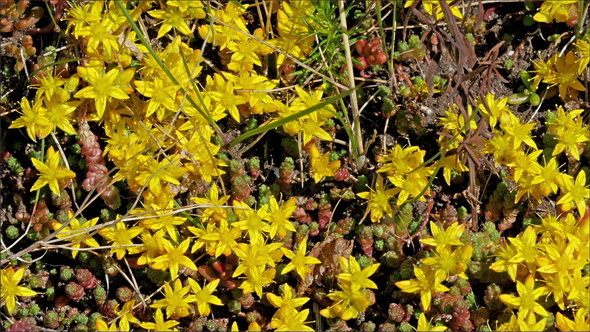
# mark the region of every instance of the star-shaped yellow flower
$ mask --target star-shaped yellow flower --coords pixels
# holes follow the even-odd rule
[[[299,246],[297,253],[285,248],[281,248],[286,256],[292,261],[287,264],[280,274],[283,274],[295,270],[300,277],[304,279],[306,274],[311,273],[311,268],[307,265],[314,264],[321,264],[322,262],[318,259],[314,257],[305,256],[307,248],[307,237],[302,240]]]
[[[60,166],[60,154],[53,149],[52,145],[47,151],[46,162],[44,163],[36,158],[32,158],[32,162],[35,167],[40,173],[39,179],[34,184],[31,189],[31,191],[35,191],[43,187],[48,184],[52,192],[56,194],[60,193],[60,183],[75,178],[75,173]]]
[[[21,268],[16,271],[11,267],[5,268],[7,269],[0,270],[0,279],[1,283],[0,292],[0,299],[5,300],[5,304],[7,309],[10,314],[15,310],[16,306],[16,296],[33,296],[37,294],[37,292],[27,288],[18,285],[23,277],[24,275],[25,269]]]
[[[414,293],[420,293],[422,307],[424,311],[428,310],[430,306],[433,293],[449,291],[449,288],[441,284],[445,279],[445,272],[441,270],[433,270],[428,266],[424,266],[423,270],[416,265],[414,265],[414,273],[417,279],[413,279],[396,282],[395,285],[399,287],[403,292]]]
[[[191,278],[189,278],[188,281],[192,291],[196,299],[197,304],[198,314],[204,316],[208,316],[211,312],[211,304],[219,306],[223,305],[222,301],[216,296],[212,295],[212,294],[216,289],[221,279],[216,279],[203,287],[203,288],[195,281]]]
[[[68,220],[70,220],[69,225],[62,229],[56,236],[59,239],[65,239],[73,243],[70,247],[75,248],[80,248],[82,244],[84,244],[90,247],[98,247],[100,246],[94,238],[90,236],[88,228],[95,226],[99,219],[98,217],[85,221],[87,222],[80,223],[78,219],[74,218],[72,212],[68,210]],[[55,223],[53,227],[54,230],[59,230],[63,225],[59,223]],[[72,255],[75,259],[79,250],[72,250]]]
[[[329,177],[334,176],[335,172],[340,168],[340,160],[329,161],[329,153],[327,153],[322,155],[319,151],[316,145],[312,145],[310,149],[310,157],[311,171],[312,171],[315,183],[318,183],[322,181],[324,177]]]
[[[520,297],[516,297],[508,294],[502,294],[498,297],[503,303],[519,309],[518,318],[523,320],[529,312],[534,312],[543,316],[549,316],[548,312],[538,303],[536,301],[545,291],[546,287],[544,286],[535,289],[534,280],[534,276],[530,275],[525,280],[524,284],[517,280],[516,285],[517,291]]]
[[[171,279],[176,279],[180,265],[183,265],[191,269],[196,271],[197,268],[193,261],[186,256],[190,242],[190,238],[185,240],[175,248],[171,242],[164,238],[162,238],[162,244],[165,252],[154,260],[152,266],[153,269],[164,270],[169,270],[171,274]]]

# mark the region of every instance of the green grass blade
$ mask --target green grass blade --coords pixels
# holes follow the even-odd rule
[[[250,130],[234,139],[229,146],[232,147],[248,138],[258,134],[260,134],[276,128],[297,119],[309,114],[322,108],[328,105],[335,103],[351,94],[355,90],[362,86],[361,84],[354,89],[351,89],[341,93],[307,109],[279,120],[258,128]]]

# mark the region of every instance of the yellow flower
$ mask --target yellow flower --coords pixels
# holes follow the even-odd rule
[[[555,61],[558,55],[557,53],[552,56],[546,61],[541,60],[537,61],[532,60],[535,70],[531,72],[537,73],[532,79],[533,81],[531,87],[534,92],[537,89],[540,82],[548,83],[554,80],[557,73],[555,71]]]
[[[115,53],[119,51],[120,47],[117,39],[117,35],[113,31],[117,29],[116,24],[113,20],[107,17],[104,17],[99,20],[92,22],[88,22],[86,26],[77,30],[77,34],[80,36],[88,36],[87,48],[88,52],[96,56],[100,54],[104,56],[106,60],[111,60],[115,58]]]
[[[558,85],[560,98],[563,100],[575,99],[577,96],[579,91],[586,91],[586,89],[582,83],[578,79],[578,65],[574,53],[571,51],[564,56],[559,56],[555,61],[555,65],[556,71],[555,75],[550,83],[552,85]]]
[[[329,161],[329,152],[323,155],[321,155],[315,143],[310,149],[310,155],[311,171],[312,171],[315,183],[318,183],[322,181],[324,177],[329,177],[334,176],[335,172],[340,168],[340,160]]]
[[[24,275],[25,270],[24,268],[20,268],[15,272],[12,267],[5,268],[7,269],[0,270],[1,281],[0,294],[0,299],[5,300],[7,310],[10,315],[16,309],[16,296],[33,296],[37,294],[37,292],[27,288],[18,285],[21,281]]]
[[[133,76],[134,70],[130,69],[120,72],[118,68],[114,68],[105,74],[103,69],[93,66],[86,67],[78,67],[77,70],[80,77],[90,85],[78,91],[74,96],[76,98],[89,98],[94,99],[97,113],[99,118],[102,118],[106,108],[107,102],[112,98],[122,100],[131,98],[122,87],[127,85]]]
[[[577,50],[576,54],[581,56],[576,62],[578,65],[578,74],[581,74],[587,69],[590,62],[590,43],[586,41],[578,38],[574,44],[577,49]]]
[[[388,177],[388,180],[400,190],[397,198],[396,205],[400,206],[408,200],[411,196],[418,199],[418,201],[426,201],[425,195],[428,195],[430,191],[429,184],[429,176],[433,173],[433,169],[430,167],[422,167],[410,173],[406,176],[392,177]],[[421,195],[422,191],[426,188],[425,192]]]
[[[443,326],[431,326],[429,322],[427,321],[425,316],[424,313],[421,313],[419,318],[417,328],[414,330],[419,331],[446,331],[447,327]]]
[[[568,156],[580,161],[580,152],[584,150],[584,142],[589,141],[588,134],[588,127],[584,127],[579,122],[578,125],[569,127],[567,131],[562,134],[559,133],[556,135],[557,143],[554,150],[552,154],[554,156],[559,154],[564,151],[565,151]]]
[[[275,328],[277,332],[278,331],[314,331],[314,329],[304,324],[309,314],[309,309],[305,309],[299,312],[296,309],[290,308],[281,312],[281,317],[273,317],[271,323],[271,327]]]
[[[55,129],[59,127],[61,129],[65,132],[71,135],[77,135],[75,130],[70,122],[69,114],[75,111],[80,102],[76,101],[62,102],[54,98],[50,99],[45,98],[45,104],[47,111],[46,115],[48,119],[51,124],[51,131],[55,131]]]
[[[209,96],[216,102],[216,106],[212,113],[217,113],[221,111],[227,110],[231,116],[236,122],[240,122],[240,113],[237,106],[247,103],[248,99],[236,93],[234,84],[230,81],[225,81],[222,76],[218,74],[214,74],[214,84],[218,89],[209,92]]]
[[[171,199],[167,202],[149,203],[151,209],[154,213],[153,217],[142,220],[141,225],[145,228],[156,231],[157,230],[164,230],[169,236],[172,241],[177,241],[177,231],[175,226],[182,225],[186,220],[186,218],[174,215],[174,200]]]
[[[329,133],[320,127],[324,124],[324,121],[319,121],[317,112],[314,112],[306,116],[298,119],[299,123],[299,128],[303,135],[303,144],[306,144],[310,142],[314,136],[327,141],[331,141],[333,140]]]
[[[434,16],[436,21],[440,20],[445,16],[440,5],[440,0],[423,0],[422,5],[424,6],[424,10],[430,15]],[[451,6],[451,11],[453,15],[460,19],[464,18],[462,14],[457,7]],[[406,8],[411,6],[416,0],[405,1],[404,7]]]
[[[329,293],[328,297],[336,302],[329,307],[321,310],[320,314],[327,318],[332,318],[339,317],[344,320],[348,320],[359,317],[359,315],[367,309],[372,304],[371,297],[371,291],[365,288],[358,289],[352,287],[351,283],[341,283],[340,286],[342,290]]]
[[[556,315],[556,324],[558,329],[562,331],[586,331],[590,329],[590,317],[586,318],[587,314],[587,310],[581,308],[576,311],[573,321],[566,317],[559,311]]]
[[[206,244],[207,246],[207,253],[216,257],[218,257],[223,254],[227,256],[231,255],[234,249],[238,245],[237,241],[242,235],[242,231],[232,223],[229,225],[227,219],[222,219],[219,223],[219,228],[214,223],[208,222],[205,230],[189,226],[188,230],[198,237],[192,249],[192,253]]]
[[[141,241],[144,244],[140,247],[142,251],[142,255],[138,258],[137,263],[139,265],[144,265],[146,264],[151,265],[154,260],[158,257],[163,248],[161,241],[161,235],[162,231],[158,231],[157,236],[153,236],[149,231],[150,230],[145,229],[142,234]]]
[[[377,175],[377,179],[375,185],[375,190],[371,190],[366,192],[357,193],[357,196],[368,200],[368,208],[371,214],[370,216],[372,222],[380,222],[384,216],[393,216],[393,210],[389,200],[394,196],[401,190],[397,188],[387,189],[384,188],[383,179],[380,175]]]
[[[234,278],[244,273],[248,270],[260,266],[264,266],[268,265],[275,268],[275,262],[281,259],[283,255],[282,251],[278,250],[284,245],[281,243],[276,243],[264,244],[264,242],[260,242],[258,243],[241,243],[233,250],[240,259],[240,261],[232,276]]]
[[[297,207],[295,198],[291,198],[285,202],[279,205],[275,197],[272,194],[269,200],[269,206],[268,210],[269,214],[267,217],[270,225],[268,232],[271,239],[277,235],[281,238],[286,236],[288,230],[292,232],[296,232],[295,228],[289,219]]]
[[[512,179],[518,183],[520,179],[523,175],[523,173],[529,173],[533,179],[536,175],[541,173],[543,169],[541,165],[537,161],[538,157],[544,150],[537,150],[532,152],[527,155],[523,150],[517,150],[514,160],[510,163],[506,164],[514,169],[514,173]]]
[[[60,194],[60,187],[59,183],[75,178],[75,173],[67,169],[63,169],[59,164],[60,160],[60,156],[58,152],[57,153],[51,145],[47,151],[46,164],[35,158],[32,158],[32,162],[35,167],[40,173],[39,179],[34,184],[30,190],[33,191],[40,189],[48,184],[52,192],[56,194]]]
[[[139,320],[138,319],[134,317],[132,312],[136,301],[134,300],[128,300],[123,306],[121,310],[115,310],[116,314],[120,316],[121,316],[121,321],[120,319],[119,324],[120,330],[126,331],[130,331],[130,327],[129,323],[139,324]]]
[[[236,200],[233,204],[235,208],[234,211],[237,217],[238,221],[232,223],[232,226],[246,232],[248,237],[252,243],[264,243],[264,234],[268,233],[270,226],[266,221],[268,217],[268,205],[264,205],[257,210],[250,208],[246,203]]]
[[[158,120],[162,120],[164,118],[165,110],[176,111],[175,102],[176,93],[180,87],[168,81],[165,81],[157,77],[154,77],[153,81],[149,82],[136,80],[135,83],[138,92],[144,96],[150,98],[147,105],[146,114],[148,117],[156,111]]]
[[[561,189],[566,192],[557,202],[558,205],[575,204],[578,210],[580,216],[585,216],[586,208],[586,204],[585,200],[590,198],[590,190],[586,184],[586,175],[584,171],[580,170],[574,182],[573,177],[564,177],[564,188]]]
[[[133,243],[131,240],[142,232],[142,228],[136,226],[128,229],[126,225],[122,220],[113,227],[103,228],[97,232],[112,244],[111,252],[116,254],[117,259],[121,260],[127,252],[130,254],[134,254],[140,252],[141,248]]]
[[[188,281],[192,291],[195,295],[199,315],[204,316],[208,316],[211,311],[210,304],[221,306],[223,305],[222,301],[216,296],[212,295],[212,294],[216,289],[221,279],[216,279],[207,285],[202,288],[198,283],[191,278],[189,278]]]
[[[161,309],[157,309],[154,316],[155,323],[145,323],[139,324],[142,328],[153,331],[178,331],[172,328],[180,323],[174,320],[170,321],[165,321]]]
[[[341,268],[342,272],[336,276],[341,280],[350,282],[352,289],[370,288],[377,289],[377,285],[371,280],[368,278],[376,272],[380,265],[379,263],[372,264],[361,270],[360,265],[354,256],[350,255],[348,260],[343,257],[339,257],[339,264]]]
[[[154,259],[152,266],[153,269],[164,270],[170,270],[171,278],[174,279],[178,276],[178,271],[181,264],[195,271],[198,270],[192,260],[185,256],[185,254],[188,250],[190,239],[185,240],[175,248],[170,241],[162,237],[161,239],[165,253]]]
[[[518,325],[520,329],[520,331],[541,331],[545,330],[545,327],[547,322],[547,318],[543,318],[539,321],[537,323],[536,316],[534,313],[530,312],[524,320],[522,319],[518,319]]]
[[[126,329],[117,327],[117,322],[115,321],[109,326],[107,322],[102,319],[98,318],[95,324],[95,330],[98,332],[122,331],[129,331],[129,329]]]
[[[295,309],[305,304],[310,299],[306,297],[296,298],[295,293],[286,282],[282,291],[283,297],[280,297],[272,293],[267,293],[267,298],[272,305],[276,308],[278,308],[277,315],[282,310],[288,310],[288,308]]]
[[[80,248],[82,244],[84,244],[90,247],[98,247],[100,246],[96,240],[90,236],[88,228],[94,227],[100,218],[97,217],[86,221],[81,224],[78,219],[74,218],[71,210],[68,210],[68,220],[70,220],[69,225],[62,229],[56,236],[59,239],[65,239],[68,241],[74,243],[70,246],[73,248]],[[59,223],[54,223],[53,229],[57,231],[63,226]],[[79,250],[72,250],[72,256],[75,258]]]
[[[420,293],[422,308],[426,311],[430,308],[431,300],[433,293],[449,291],[449,288],[441,284],[446,278],[444,270],[433,270],[428,266],[424,266],[423,270],[416,265],[414,265],[414,273],[416,277],[415,279],[400,281],[395,283],[403,292],[414,293]]]
[[[523,319],[527,316],[529,312],[534,312],[543,316],[549,316],[548,312],[539,304],[535,301],[544,293],[546,287],[543,286],[535,289],[534,284],[534,279],[533,275],[529,275],[523,284],[517,279],[516,284],[517,291],[520,297],[516,297],[508,294],[502,294],[498,297],[503,303],[519,309],[518,318]]]
[[[521,144],[524,143],[529,146],[536,150],[538,149],[530,134],[536,125],[536,123],[521,124],[519,119],[513,123],[503,125],[504,131],[512,138],[513,142],[513,149],[517,149],[520,148]]]
[[[170,157],[166,157],[159,162],[152,158],[145,156],[148,158],[136,177],[138,184],[142,186],[147,186],[150,192],[158,196],[162,191],[163,184],[168,183],[179,185],[181,183],[177,180],[188,171],[185,167],[178,166],[181,157],[177,155]]]
[[[490,93],[487,93],[484,99],[478,100],[478,107],[480,111],[484,116],[490,125],[492,129],[496,127],[498,120],[502,123],[506,122],[505,120],[511,111],[507,106],[508,98],[496,98],[494,94]]]
[[[40,100],[35,101],[32,108],[27,98],[23,97],[20,102],[21,108],[21,116],[11,124],[9,128],[21,128],[25,127],[28,135],[34,142],[37,138],[45,138],[51,131],[51,123],[46,115],[46,109],[42,105]]]
[[[549,23],[554,20],[559,23],[568,21],[572,19],[578,15],[576,6],[577,6],[578,1],[574,0],[548,0],[543,2],[538,12],[533,17],[533,19],[538,22]]]
[[[262,287],[269,284],[275,283],[274,278],[277,270],[273,268],[268,270],[263,270],[266,268],[263,266],[257,266],[249,269],[245,272],[246,280],[238,287],[246,294],[254,292],[261,298],[262,296]]]
[[[305,275],[311,273],[311,268],[307,265],[312,264],[321,264],[320,260],[314,257],[305,256],[307,248],[307,236],[301,242],[297,251],[297,253],[285,248],[281,248],[286,256],[292,261],[285,266],[281,273],[282,274],[288,273],[294,269],[302,279],[305,279]]]
[[[530,225],[524,232],[519,234],[516,238],[507,238],[514,247],[516,249],[516,253],[510,260],[511,263],[518,263],[525,262],[529,270],[529,272],[534,273],[536,267],[535,259],[540,253],[537,248],[536,241],[537,243],[537,234],[535,228]]]
[[[500,258],[490,266],[490,269],[496,272],[507,272],[511,280],[515,281],[516,279],[517,272],[520,262],[513,262],[512,259],[518,252],[516,247],[506,242],[505,245],[499,249],[495,256]]]
[[[180,8],[171,6],[163,9],[149,11],[148,14],[155,18],[163,20],[161,23],[161,26],[158,32],[157,39],[162,37],[173,28],[188,36],[192,36],[192,32],[186,21],[191,19],[188,16],[188,12],[180,9]]]
[[[187,295],[190,289],[190,286],[183,287],[180,279],[175,279],[174,284],[174,290],[170,285],[170,283],[165,283],[164,288],[165,298],[158,301],[150,306],[153,308],[166,308],[166,313],[167,317],[179,318],[189,316],[190,303],[197,301],[196,295]]]
[[[296,113],[312,107],[322,102],[322,98],[326,87],[327,86],[323,85],[311,93],[309,93],[298,86],[294,87],[298,96],[291,103],[289,107],[292,112]],[[307,115],[316,114],[317,116],[317,121],[322,123],[326,120],[333,117],[336,111],[333,105],[328,105],[323,108],[316,111]]]
[[[455,222],[445,230],[441,230],[435,223],[431,221],[430,224],[431,232],[434,238],[423,239],[419,240],[423,243],[432,246],[436,246],[438,250],[454,245],[464,245],[460,240],[465,228],[465,225],[458,225],[458,222]]]
[[[433,266],[435,269],[444,271],[447,278],[448,276],[456,275],[464,279],[468,279],[467,275],[464,273],[467,269],[470,262],[473,251],[473,245],[466,245],[451,251],[451,248],[446,248],[436,249],[432,257],[422,259],[421,262],[426,265]]]
[[[225,207],[230,196],[228,195],[219,198],[219,190],[216,184],[213,183],[209,191],[209,196],[204,198],[196,197],[192,197],[191,200],[198,205],[202,205],[201,210],[202,210],[201,217],[202,220],[205,221],[212,219],[212,221],[217,222],[223,219],[227,219],[227,208]]]

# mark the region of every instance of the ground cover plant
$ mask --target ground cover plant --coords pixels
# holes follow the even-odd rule
[[[0,4],[1,66],[1,130],[0,296],[2,329],[9,331],[152,331],[305,330],[420,331],[590,331],[590,205],[590,162],[589,98],[590,26],[588,1],[171,1],[53,1],[1,0]]]

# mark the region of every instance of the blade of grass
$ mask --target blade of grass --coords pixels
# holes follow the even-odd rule
[[[263,133],[276,128],[292,121],[298,119],[302,117],[336,102],[348,96],[354,92],[354,91],[362,86],[362,84],[353,89],[343,92],[320,103],[295,114],[288,116],[284,118],[255,129],[250,130],[234,139],[229,146],[233,147],[237,144],[252,136]]]
[[[358,99],[356,93],[355,85],[354,70],[350,48],[349,38],[347,33],[343,33],[342,38],[346,59],[348,75],[348,85],[351,92],[351,104],[353,116],[352,129],[353,134],[356,138],[356,146],[349,147],[357,151],[352,155],[361,156],[365,154],[364,148],[362,144],[362,134],[360,124],[360,113],[358,105]],[[340,12],[340,22],[343,30],[347,31],[346,12],[344,6],[344,0],[340,0],[338,4]],[[360,158],[355,158],[358,167],[363,168],[363,163]]]

